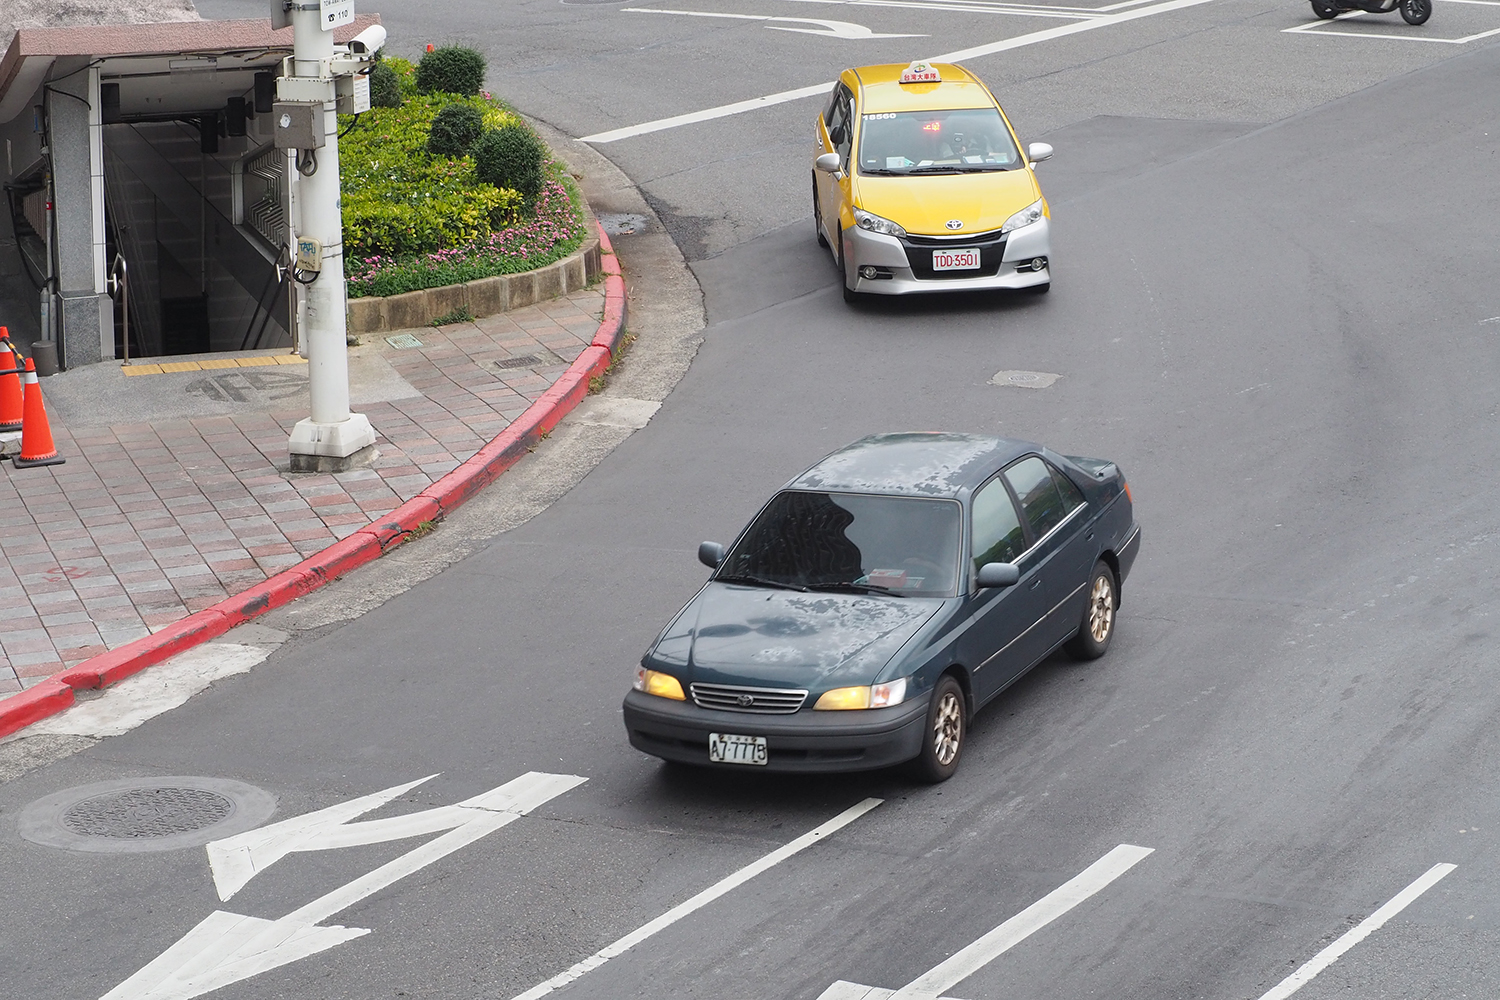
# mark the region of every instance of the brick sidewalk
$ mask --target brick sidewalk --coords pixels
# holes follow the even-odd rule
[[[378,431],[378,456],[370,467],[334,474],[288,474],[287,435],[306,410],[304,389],[297,409],[251,411],[99,426],[51,424],[64,465],[25,470],[5,464],[0,498],[0,699],[69,666],[165,626],[255,584],[352,533],[420,492],[476,452],[548,389],[593,338],[603,309],[603,290],[598,286],[551,301],[471,323],[410,331],[422,345],[398,350],[377,337],[375,350],[419,395],[359,405]],[[178,377],[145,372],[129,381]],[[305,366],[277,366],[276,372],[306,371]]]

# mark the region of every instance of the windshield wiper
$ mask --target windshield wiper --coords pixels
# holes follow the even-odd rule
[[[807,588],[812,591],[829,591],[863,593],[877,593],[900,597],[907,596],[894,589],[877,585],[846,582],[815,584]]]
[[[713,578],[718,582],[749,584],[779,589],[791,590],[801,592],[808,592],[808,587],[771,580],[747,574],[719,576]]]
[[[962,166],[954,165],[946,165],[944,166],[933,165],[909,168],[906,172],[908,174],[927,174],[960,173],[965,171]]]

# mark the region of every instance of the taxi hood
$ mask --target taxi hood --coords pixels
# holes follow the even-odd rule
[[[956,233],[946,227],[948,220],[959,219],[964,223],[960,233],[980,233],[998,230],[1010,216],[1031,204],[1042,196],[1030,170],[1017,169],[963,174],[889,177],[861,175],[856,178],[855,204],[867,211],[891,220],[913,234],[952,236]]]
[[[743,585],[710,582],[681,613],[644,658],[648,667],[653,661],[690,681],[758,686],[783,686],[813,690],[872,683],[891,658],[943,606],[942,598],[897,598],[854,594],[771,590]]]

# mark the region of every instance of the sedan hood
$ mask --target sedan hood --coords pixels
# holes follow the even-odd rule
[[[1037,200],[1041,196],[1030,170],[1018,169],[980,173],[907,177],[860,176],[857,181],[856,204],[865,210],[895,222],[912,234],[950,236],[994,231],[1002,227],[1009,217]],[[948,221],[956,219],[963,223],[963,228],[956,232],[947,228]]]
[[[670,625],[646,658],[679,673],[684,680],[754,686],[784,686],[819,690],[841,686],[871,683],[895,653],[942,605],[942,599],[895,598],[872,595],[784,591],[710,582]]]

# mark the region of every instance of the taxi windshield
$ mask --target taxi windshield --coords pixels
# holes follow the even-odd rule
[[[998,109],[989,108],[940,111],[868,114],[863,116],[858,161],[861,173],[894,175],[935,174],[1018,169],[1023,161]]]
[[[788,490],[775,496],[728,554],[715,578],[723,582],[739,582],[796,590],[886,594],[915,597],[953,596],[959,560],[960,508],[955,501],[858,494]]]

